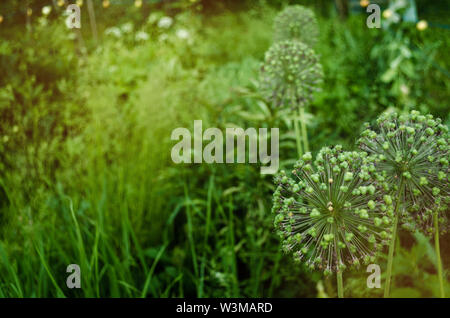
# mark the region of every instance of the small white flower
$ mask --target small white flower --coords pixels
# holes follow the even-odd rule
[[[123,24],[121,28],[124,33],[128,33],[132,32],[133,28],[133,24],[131,23],[126,23],[124,24]]]
[[[39,17],[37,20],[39,25],[41,26],[45,26],[44,27],[48,25],[48,19],[45,17]]]
[[[143,31],[139,31],[136,35],[136,37],[135,37],[137,41],[145,41],[149,39],[149,37],[148,33],[147,33]]]
[[[122,35],[122,33],[120,29],[116,27],[113,27],[106,29],[105,34],[110,35],[112,35],[116,37],[116,38],[120,38]]]
[[[403,84],[400,87],[400,91],[401,91],[403,95],[409,95],[410,91],[409,87],[407,85]]]
[[[387,28],[392,24],[396,24],[400,22],[401,18],[401,16],[393,9],[389,8],[383,11],[383,18],[384,18],[382,22],[383,24],[383,28]]]
[[[147,19],[147,23],[152,24],[156,23],[158,21],[160,14],[156,12],[154,12],[150,14]]]
[[[42,9],[42,14],[46,16],[49,15],[52,9],[51,6],[44,6]]]
[[[161,34],[158,39],[160,42],[165,42],[168,38],[167,34]]]
[[[176,33],[177,37],[184,40],[189,38],[190,36],[189,32],[187,30],[183,29],[179,29]]]
[[[169,17],[165,16],[167,17],[162,17],[158,22],[158,27],[161,28],[167,29],[168,28],[172,25],[173,21],[174,20],[170,17]]]

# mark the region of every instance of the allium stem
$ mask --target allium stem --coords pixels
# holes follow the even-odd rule
[[[343,277],[342,279],[342,270],[338,270],[337,273],[337,282],[338,298],[344,298]]]
[[[301,124],[302,134],[302,138],[304,146],[305,152],[309,152],[309,148],[307,132],[306,124],[304,114],[304,107],[299,107],[300,118]]]
[[[387,268],[386,280],[385,285],[384,298],[388,298],[390,293],[390,287],[391,279],[392,267],[394,251],[396,238],[397,236],[397,231],[398,217],[397,213],[396,213],[394,221],[393,231],[392,232],[392,236],[389,247],[388,261]]]
[[[392,269],[394,253],[396,239],[397,237],[397,229],[399,217],[398,209],[400,204],[403,186],[403,180],[402,180],[399,187],[397,195],[395,208],[394,211],[394,221],[391,240],[390,242],[389,249],[387,269],[385,285],[384,298],[388,298],[390,294],[390,289]]]
[[[303,154],[303,151],[301,143],[301,135],[298,121],[296,118],[294,121],[294,125],[296,137],[297,150],[298,156],[300,159]]]
[[[343,284],[342,269],[340,268],[341,260],[341,252],[338,248],[337,253],[338,266],[337,273],[337,284],[338,298],[344,298],[344,291]],[[336,238],[335,241],[336,243]]]
[[[440,253],[439,234],[438,213],[436,210],[433,214],[434,223],[435,235],[435,250],[437,257],[437,267],[440,286],[440,292],[441,298],[445,298],[444,286],[443,279],[443,275],[441,258]]]

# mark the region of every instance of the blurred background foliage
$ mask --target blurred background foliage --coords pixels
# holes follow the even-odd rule
[[[146,297],[319,297],[336,296],[333,279],[308,270],[281,252],[273,229],[271,216],[272,176],[261,176],[258,165],[241,164],[199,165],[174,165],[170,158],[172,130],[177,127],[193,128],[193,119],[203,119],[203,127],[280,127],[280,166],[289,168],[296,158],[292,119],[287,112],[273,110],[258,93],[259,66],[271,42],[273,17],[286,5],[296,3],[310,6],[318,16],[321,36],[316,50],[324,67],[325,83],[307,112],[311,149],[315,152],[325,145],[342,144],[351,150],[364,122],[371,122],[383,111],[394,109],[400,112],[415,109],[431,113],[449,123],[449,30],[444,27],[450,25],[448,1],[416,1],[418,17],[429,21],[429,28],[420,31],[414,22],[403,22],[380,29],[367,29],[365,9],[353,0],[347,14],[340,15],[335,2],[327,0],[287,1],[182,0],[176,1],[93,1],[96,27],[91,27],[86,0],[82,3],[82,29],[72,31],[65,26],[64,6],[57,0],[11,0],[0,3],[0,297]],[[402,232],[395,263],[392,297],[432,297],[438,295],[438,283],[433,264],[435,257],[428,238]],[[366,288],[367,272],[362,268],[344,273],[347,297],[381,297],[381,290]],[[82,290],[69,290],[65,286],[67,264],[80,264],[82,275]],[[448,278],[450,248],[448,234],[440,240],[444,268]],[[51,12],[43,14],[43,6],[50,6]]]

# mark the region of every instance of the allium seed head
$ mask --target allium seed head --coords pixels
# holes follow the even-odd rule
[[[317,41],[319,33],[317,20],[313,11],[300,5],[295,5],[287,7],[276,16],[274,23],[274,42],[286,40],[298,40],[312,47]]]
[[[312,96],[314,92],[318,91],[323,78],[323,71],[318,57],[313,50],[303,43],[295,41],[283,41],[274,44],[266,53],[260,76],[261,86],[264,95],[273,102],[275,106],[290,105],[291,107],[304,106],[312,100]]]
[[[373,262],[377,254],[388,241],[391,234],[393,206],[389,196],[383,196],[379,183],[370,181],[372,173],[368,168],[375,159],[360,152],[344,152],[339,145],[333,148],[322,148],[313,164],[307,154],[295,164],[292,178],[282,171],[274,179],[278,186],[273,196],[273,211],[276,215],[274,223],[278,233],[282,238],[284,250],[293,253],[296,260],[303,261],[312,268],[320,269],[327,273],[344,269],[350,265],[357,265],[361,263]]]
[[[395,113],[390,113],[380,116],[374,130],[369,128],[364,131],[359,141],[359,147],[368,153],[377,157],[375,168],[382,177],[388,191],[398,190],[401,185],[402,211],[402,222],[404,227],[413,230],[421,230],[426,234],[433,234],[433,212],[442,212],[439,216],[440,228],[442,232],[446,232],[446,214],[449,201],[449,144],[448,127],[442,124],[440,118],[435,118],[431,115],[422,115],[416,110],[407,115],[399,116]],[[390,187],[386,185],[394,185]]]

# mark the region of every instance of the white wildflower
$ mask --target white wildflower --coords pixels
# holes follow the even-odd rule
[[[167,41],[168,37],[167,34],[161,34],[158,39],[160,42],[164,42]]]
[[[189,38],[190,36],[189,32],[185,29],[179,29],[176,33],[177,37],[184,40]]]
[[[42,14],[46,16],[49,15],[52,9],[51,6],[44,6],[42,9]]]
[[[116,27],[113,27],[106,29],[105,34],[110,35],[112,35],[116,37],[116,38],[120,38],[122,35],[122,33],[120,29]]]
[[[162,17],[158,22],[158,26],[159,28],[168,29],[172,25],[173,21],[174,20],[170,17],[165,16],[167,17]]]
[[[148,33],[147,33],[143,31],[138,31],[140,32],[137,32],[135,39],[138,41],[146,41],[150,38],[149,37]]]
[[[133,24],[131,23],[126,23],[124,24],[123,24],[121,28],[124,33],[128,33],[132,32],[133,28]]]

